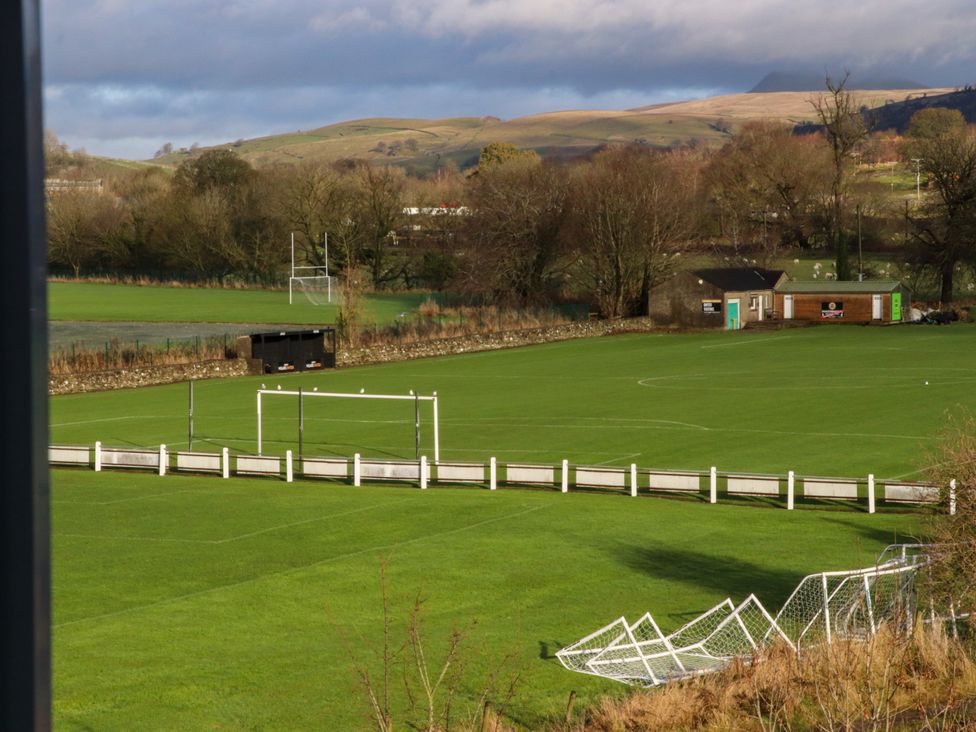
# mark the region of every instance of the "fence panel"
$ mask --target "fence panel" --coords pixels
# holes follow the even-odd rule
[[[701,474],[696,472],[664,471],[648,473],[648,486],[651,491],[685,492],[692,492],[696,493],[700,491]]]
[[[827,498],[851,500],[858,499],[858,484],[856,480],[846,479],[814,478],[803,478],[803,497]]]
[[[551,466],[536,465],[524,464],[506,464],[506,483],[515,484],[524,484],[555,485],[555,469]]]
[[[937,503],[939,499],[939,488],[933,485],[900,481],[896,482],[892,481],[884,483],[884,498],[885,502],[904,503]]]
[[[436,469],[437,482],[464,483],[485,483],[485,465],[482,463],[461,463],[457,462],[451,463],[441,462]]]
[[[336,478],[344,479],[350,477],[350,461],[343,458],[303,458],[301,462],[301,470],[303,475],[309,477]]]
[[[747,475],[727,475],[727,493],[734,495],[779,496],[781,478],[777,476]]]
[[[101,447],[101,467],[111,467],[158,470],[160,454],[158,450],[126,449],[118,449]]]
[[[222,473],[222,455],[218,453],[188,452],[176,452],[176,470],[182,472]]]
[[[619,489],[629,489],[629,470],[616,468],[590,467],[582,466],[575,469],[576,478],[574,485],[581,487],[597,487]]]
[[[90,456],[91,450],[88,446],[49,446],[48,452],[49,464],[56,465],[82,465],[87,466],[91,464],[91,460]]]
[[[240,455],[236,457],[236,473],[240,475],[249,475],[280,476],[281,472],[281,458],[272,456],[256,456]]]
[[[420,481],[420,463],[416,461],[392,461],[360,460],[361,480],[388,480],[411,481]],[[428,464],[426,471],[428,480],[430,476],[430,465]]]

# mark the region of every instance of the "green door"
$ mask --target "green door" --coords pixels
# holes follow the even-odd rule
[[[893,292],[891,296],[891,322],[900,321],[902,318],[901,292]]]
[[[727,329],[731,330],[735,330],[739,328],[739,300],[729,300],[727,307]]]

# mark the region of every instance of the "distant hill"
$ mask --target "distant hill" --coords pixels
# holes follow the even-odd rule
[[[920,110],[933,107],[941,107],[959,110],[969,123],[976,123],[976,89],[968,88],[963,90],[944,93],[921,93],[899,101],[891,100],[881,106],[876,107],[865,112],[865,116],[872,128],[878,130],[892,129],[902,133],[906,130],[913,114]]]
[[[825,87],[825,72],[789,71],[775,71],[768,74],[748,93],[792,92],[810,92],[823,91]],[[846,85],[847,90],[902,90],[925,89],[925,85],[903,78],[866,73],[867,74],[853,74]]]
[[[585,156],[611,144],[638,144],[662,148],[693,144],[720,145],[748,119],[779,119],[796,124],[812,121],[815,116],[811,103],[818,91],[734,94],[623,110],[577,110],[542,113],[503,121],[496,117],[466,117],[435,119],[372,118],[343,122],[318,128],[227,143],[214,147],[231,149],[254,165],[352,159],[399,165],[414,173],[427,173],[451,163],[463,168],[475,165],[482,147],[491,142],[508,142],[554,160]],[[883,106],[890,100],[900,101],[919,92],[912,90],[860,90],[852,92],[859,106],[870,108]],[[177,165],[193,153],[177,152],[151,161],[156,164]],[[951,90],[925,90],[930,96]]]

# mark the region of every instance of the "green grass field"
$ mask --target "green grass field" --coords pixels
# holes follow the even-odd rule
[[[204,322],[239,323],[285,323],[319,325],[335,322],[337,309],[335,305],[315,306],[297,295],[295,305],[289,305],[287,291],[158,287],[93,283],[49,282],[48,287],[49,320],[93,321]],[[366,298],[365,321],[382,324],[392,322],[403,313],[412,314],[429,295],[419,293],[370,295]]]
[[[634,617],[648,610],[669,630],[730,595],[739,601],[754,590],[769,607],[777,607],[805,572],[868,565],[883,545],[919,531],[919,515],[780,510],[575,493],[364,487],[196,477],[139,475],[61,470],[53,475],[54,693],[55,727],[60,730],[365,730],[367,706],[353,669],[360,662],[381,673],[375,656],[383,648],[379,572],[386,561],[395,646],[399,646],[412,601],[419,591],[425,597],[424,626],[431,656],[440,657],[450,630],[477,622],[461,652],[468,668],[453,719],[469,712],[487,668],[514,651],[523,678],[509,715],[529,729],[562,715],[570,689],[578,691],[578,705],[594,703],[602,693],[625,694],[626,688],[563,671],[552,653],[621,614]],[[394,706],[404,706],[399,663],[393,673]]]
[[[353,671],[357,662],[371,663],[381,646],[379,567],[386,560],[397,642],[417,591],[426,596],[425,629],[434,648],[441,648],[451,629],[478,620],[465,652],[469,671],[458,710],[467,709],[489,662],[517,649],[524,678],[510,716],[529,729],[562,715],[571,688],[583,705],[626,688],[564,672],[551,654],[621,614],[636,616],[649,609],[670,630],[726,597],[741,599],[753,592],[775,609],[805,573],[868,564],[885,544],[924,532],[925,514],[818,510],[781,511],[754,505],[526,490],[349,485],[61,470],[53,474],[55,716],[59,730],[367,729],[366,703]],[[949,413],[973,411],[976,345],[967,326],[874,328],[840,326],[778,332],[619,336],[330,372],[197,383],[195,449],[255,449],[254,390],[260,385],[394,393],[439,391],[444,459],[548,461],[757,471],[918,477]],[[51,399],[52,442],[186,447],[186,386],[175,385]],[[305,454],[413,455],[412,404],[307,401]],[[295,447],[296,400],[268,401],[265,426],[270,453]]]
[[[442,459],[549,461],[568,459],[575,464],[639,465],[643,467],[737,470],[835,475],[917,476],[949,413],[976,407],[975,340],[968,325],[879,328],[839,326],[777,332],[618,336],[337,371],[197,383],[194,448],[253,452],[256,440],[255,391],[261,383],[288,389],[405,394],[409,389],[440,394]],[[187,447],[186,384],[54,398],[51,403],[51,431],[54,442],[87,444]],[[306,399],[304,446],[305,455],[414,455],[413,405],[409,403]],[[265,400],[265,452],[280,453],[297,447],[297,399],[282,397]],[[423,433],[424,451],[432,456],[429,420]]]

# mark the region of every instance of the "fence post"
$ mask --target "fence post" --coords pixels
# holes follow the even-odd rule
[[[710,496],[709,500],[711,504],[717,503],[717,468],[714,466],[710,468]]]
[[[360,454],[355,452],[353,460],[353,483],[355,487],[359,487],[361,484],[361,475]]]
[[[166,474],[167,452],[165,444],[160,444],[159,449],[159,461],[158,472],[159,476],[163,476]]]
[[[636,497],[638,489],[637,474],[637,465],[632,463],[630,467],[630,493],[631,497]]]
[[[490,490],[497,490],[497,462],[495,457],[491,457],[489,465],[489,484]]]
[[[568,493],[568,460],[562,460],[561,483],[561,493]]]
[[[787,510],[794,510],[795,496],[795,475],[794,471],[790,470],[787,476]]]
[[[229,448],[223,446],[222,451],[221,461],[222,473],[222,477],[225,479],[229,478],[230,474]]]
[[[94,471],[99,473],[102,469],[101,452],[101,442],[96,440],[94,447]]]
[[[867,481],[868,503],[868,513],[871,514],[875,513],[876,509],[875,502],[875,482],[873,474],[869,474]]]
[[[287,450],[286,453],[285,468],[286,466],[286,482],[290,483],[293,482],[293,455],[291,450]]]
[[[428,486],[427,476],[428,464],[426,456],[423,454],[420,458],[419,466],[420,470],[420,487],[422,490],[426,490]]]
[[[956,490],[957,484],[956,479],[951,479],[949,485],[949,515],[952,516],[956,515],[957,506],[956,505]]]

